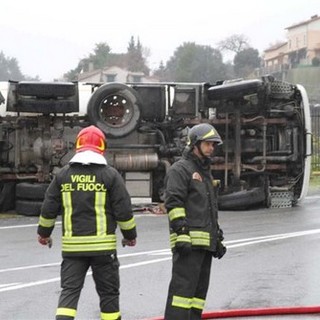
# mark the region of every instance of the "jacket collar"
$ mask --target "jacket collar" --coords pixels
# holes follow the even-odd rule
[[[183,157],[186,159],[191,160],[196,163],[199,167],[206,170],[210,168],[211,163],[211,159],[209,158],[207,158],[201,159],[192,152],[192,150],[188,149],[186,149],[183,153]]]

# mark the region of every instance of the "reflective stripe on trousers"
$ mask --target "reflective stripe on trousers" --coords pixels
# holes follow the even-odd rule
[[[190,254],[180,255],[175,251],[173,252],[172,267],[172,276],[169,287],[165,313],[165,320],[200,320],[204,306],[210,279],[210,275],[212,258],[212,252],[200,249],[193,249]]]
[[[115,254],[105,254],[97,256],[64,257],[61,267],[61,284],[62,290],[60,295],[56,318],[58,320],[73,319],[75,316],[81,291],[83,287],[87,271],[91,266],[92,274],[100,300],[101,319],[106,320],[117,320],[121,319],[119,308],[119,263]]]
[[[172,306],[183,308],[187,309],[194,308],[202,310],[204,309],[205,301],[206,300],[193,297],[195,298],[189,298],[178,296],[173,296],[172,302]]]

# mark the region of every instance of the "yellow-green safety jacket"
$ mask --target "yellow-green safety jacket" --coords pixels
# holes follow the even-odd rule
[[[62,170],[57,173],[47,189],[45,199],[43,203],[39,220],[38,230],[38,234],[43,237],[49,237],[53,230],[58,214],[62,213],[62,252],[63,256],[72,255],[98,255],[108,252],[115,252],[116,248],[116,229],[118,224],[124,238],[131,240],[136,238],[136,226],[134,217],[132,211],[130,197],[120,174],[112,167],[108,165],[93,164],[87,165],[76,163],[71,163],[62,168]]]

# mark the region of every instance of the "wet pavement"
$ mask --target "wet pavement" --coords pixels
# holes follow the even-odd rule
[[[274,210],[263,209],[247,211],[220,211],[220,224],[224,231],[228,252],[223,259],[213,261],[211,280],[206,303],[205,311],[298,306],[315,306],[320,304],[320,254],[320,193],[318,189],[310,194],[298,207]],[[53,247],[49,249],[38,245],[36,238],[37,217],[7,217],[0,219],[1,246],[0,251],[0,319],[25,320],[53,320],[60,291],[59,275],[61,258],[60,247],[61,222],[57,222],[53,235]],[[166,215],[147,212],[135,212],[138,231],[138,242],[135,248],[123,248],[119,246],[118,254],[120,262],[121,290],[120,302],[123,320],[139,320],[162,316],[171,272],[171,254],[169,248],[168,224]],[[99,320],[99,303],[92,278],[89,273],[80,298],[77,320]],[[233,317],[223,319],[246,319],[250,320],[267,319],[320,319],[320,315],[302,315]]]

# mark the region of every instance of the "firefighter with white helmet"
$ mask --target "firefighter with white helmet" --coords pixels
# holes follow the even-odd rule
[[[217,193],[210,167],[212,154],[216,146],[222,143],[221,137],[212,125],[204,123],[196,125],[189,130],[188,139],[188,145],[181,159],[173,164],[168,171],[165,182],[165,206],[168,213],[170,232],[170,244],[173,252],[172,265],[172,275],[169,287],[165,315],[166,320],[191,320],[201,319],[201,315],[204,308],[206,296],[209,284],[212,257],[221,259],[227,250],[222,242],[223,234],[218,222]]]
[[[62,253],[63,261],[61,265],[61,292],[56,313],[56,319],[63,320],[75,319],[77,306],[87,271],[91,267],[96,287],[100,300],[100,319],[117,320],[121,319],[119,307],[119,263],[117,258],[116,241],[116,229],[118,225],[123,235],[123,245],[135,246],[137,237],[135,220],[132,211],[130,197],[121,176],[115,169],[108,165],[104,155],[106,148],[106,140],[103,132],[95,126],[89,126],[80,131],[76,140],[76,153],[69,163],[58,172],[48,187],[40,215],[38,229],[38,241],[43,245],[51,245],[51,236],[58,213],[62,212]]]

